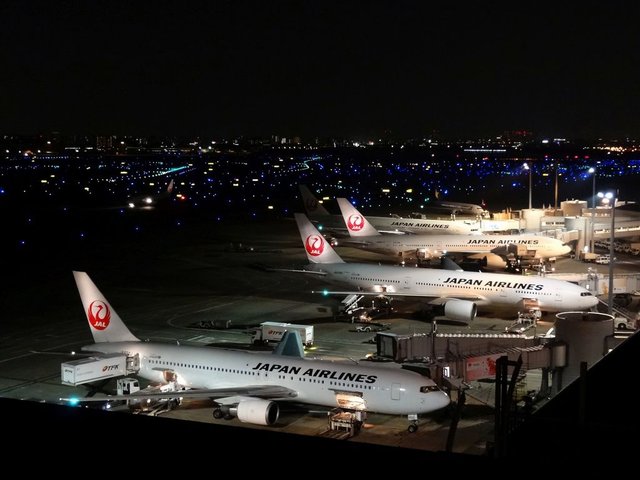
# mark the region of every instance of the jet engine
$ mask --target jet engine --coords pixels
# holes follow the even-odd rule
[[[473,321],[477,313],[477,305],[473,302],[462,300],[448,300],[444,305],[444,316],[451,320],[467,323]]]
[[[466,256],[470,259],[482,260],[486,260],[485,268],[488,270],[496,270],[500,271],[505,269],[507,267],[507,263],[504,258],[495,253],[477,253]]]
[[[528,249],[526,245],[516,244],[507,244],[502,246],[497,247],[491,250],[492,253],[503,256],[506,256],[511,254],[517,256],[528,256],[532,254]]]
[[[276,402],[259,399],[252,399],[250,400],[243,400],[239,402],[236,408],[236,415],[239,420],[245,423],[249,423],[259,425],[272,425],[278,420],[279,414],[279,408]]]

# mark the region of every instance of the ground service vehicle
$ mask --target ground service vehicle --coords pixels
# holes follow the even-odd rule
[[[256,331],[253,338],[253,343],[258,343],[279,342],[286,331],[298,331],[304,346],[308,348],[314,344],[314,329],[312,325],[301,325],[279,322],[262,322]]]

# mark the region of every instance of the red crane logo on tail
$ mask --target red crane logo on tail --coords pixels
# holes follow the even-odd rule
[[[309,235],[306,240],[305,244],[305,248],[308,254],[312,256],[318,256],[322,254],[324,250],[324,246],[325,242],[322,236],[313,234],[315,235]]]
[[[349,230],[354,231],[359,231],[363,229],[364,227],[364,220],[361,215],[355,214],[353,214],[348,217],[347,224]]]
[[[88,309],[87,313],[89,321],[92,327],[98,330],[103,330],[107,328],[110,322],[110,317],[111,315],[109,307],[104,301],[96,300],[91,303]]]

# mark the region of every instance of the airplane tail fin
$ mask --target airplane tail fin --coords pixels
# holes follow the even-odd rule
[[[304,349],[300,333],[294,330],[285,332],[282,339],[276,348],[272,353],[279,355],[304,358]]]
[[[294,215],[308,259],[310,263],[345,263],[331,246],[304,214],[296,213]]]
[[[166,192],[170,194],[172,193],[174,186],[174,181],[172,178],[167,187],[167,188]]]
[[[85,272],[74,271],[73,274],[83,305],[84,309],[95,343],[119,342],[132,341],[140,341],[129,330],[116,312],[110,305],[108,301]]]
[[[325,208],[315,197],[311,192],[306,185],[299,184],[299,188],[306,213],[310,218],[314,217],[323,216],[329,216],[330,214]]]
[[[357,237],[381,235],[366,219],[346,198],[336,198],[339,206],[345,223],[347,227],[348,232],[351,237]]]

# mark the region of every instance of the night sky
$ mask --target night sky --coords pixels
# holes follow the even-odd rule
[[[6,0],[0,3],[0,134],[59,131],[65,133],[92,134],[244,136],[281,136],[404,137],[429,135],[434,131],[449,137],[495,136],[507,130],[529,130],[537,134],[573,138],[640,136],[640,2],[561,2],[531,1],[522,2],[341,1],[61,1]]]

